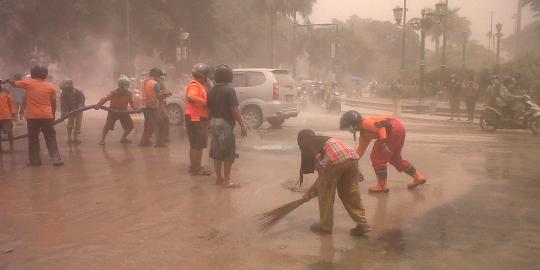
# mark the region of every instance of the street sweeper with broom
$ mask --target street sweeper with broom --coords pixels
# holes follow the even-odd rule
[[[352,149],[339,140],[331,137],[316,135],[314,131],[307,129],[299,131],[297,139],[301,154],[300,180],[302,183],[303,175],[318,172],[318,176],[315,182],[305,193],[303,197],[303,201],[309,201],[311,198],[318,197],[320,217],[320,222],[313,224],[310,228],[312,232],[319,234],[328,234],[332,233],[333,221],[333,208],[336,190],[345,208],[351,217],[358,225],[349,231],[352,236],[362,236],[371,230],[366,218],[360,195],[359,185],[360,175],[358,167],[359,155]]]

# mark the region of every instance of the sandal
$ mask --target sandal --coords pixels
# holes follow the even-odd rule
[[[207,169],[203,167],[200,168],[200,169],[196,171],[192,170],[190,173],[192,174],[190,175],[199,176],[208,176],[212,174],[212,172]]]
[[[228,183],[223,182],[222,184],[224,188],[240,188],[240,184],[231,182],[226,182]]]

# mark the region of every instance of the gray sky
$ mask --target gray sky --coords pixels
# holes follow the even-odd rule
[[[489,31],[490,25],[490,11],[495,12],[494,17],[494,25],[499,22],[503,24],[503,33],[509,34],[515,32],[515,21],[512,17],[516,13],[517,7],[517,0],[449,0],[449,4],[450,8],[461,7],[460,15],[468,17],[471,21],[472,38],[481,41],[482,44],[487,45],[488,41],[486,35]],[[397,5],[403,6],[403,0],[318,0],[314,7],[313,13],[311,18],[314,23],[323,23],[330,22],[332,18],[343,20],[354,14],[362,18],[368,18],[385,21],[395,21],[393,17],[392,9]],[[419,16],[422,8],[427,7],[433,7],[439,0],[408,0],[407,3],[409,12],[408,18]],[[532,15],[528,8],[524,8],[523,25],[532,22]]]

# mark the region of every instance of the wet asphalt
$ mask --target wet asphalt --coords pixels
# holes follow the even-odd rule
[[[361,185],[361,192],[368,219],[374,230],[365,238],[352,238],[347,231],[354,225],[337,198],[335,203],[334,234],[320,237],[309,231],[309,225],[318,221],[318,208],[315,200],[303,205],[266,233],[260,233],[254,216],[301,197],[300,193],[283,188],[296,180],[299,163],[296,134],[301,128],[311,128],[323,134],[342,139],[352,146],[356,144],[351,135],[337,130],[338,115],[309,110],[286,122],[282,129],[271,129],[265,126],[238,141],[239,160],[234,165],[233,176],[243,187],[229,191],[214,185],[215,177],[197,177],[188,175],[188,143],[183,127],[171,128],[171,145],[167,148],[139,148],[136,144],[141,134],[142,122],[138,116],[132,145],[120,145],[120,127],[110,134],[105,148],[97,145],[105,116],[103,112],[91,112],[85,115],[81,145],[67,146],[64,124],[57,126],[58,138],[65,166],[58,168],[49,165],[44,145],[42,155],[44,167],[26,168],[26,141],[17,141],[15,154],[0,154],[0,269],[387,269],[540,269],[540,207],[540,138],[527,131],[500,130],[494,133],[482,133],[476,124],[438,120],[404,119],[408,134],[403,156],[414,164],[428,179],[428,183],[415,191],[408,191],[405,186],[412,179],[389,168],[390,194],[370,195],[366,189],[376,181],[367,155],[359,162],[366,179]],[[314,180],[314,176],[307,176],[306,186]],[[211,165],[205,153],[204,163]]]

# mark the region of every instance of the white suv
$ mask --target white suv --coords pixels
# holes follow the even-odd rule
[[[251,69],[233,69],[234,77],[231,86],[235,88],[240,105],[240,110],[245,121],[251,128],[258,128],[263,124],[266,119],[272,127],[278,127],[282,125],[286,119],[297,116],[300,112],[295,101],[296,93],[294,85],[294,81],[287,70],[277,69],[249,68]],[[182,124],[185,105],[185,101],[183,96],[174,96],[169,99],[167,108],[171,124]]]

